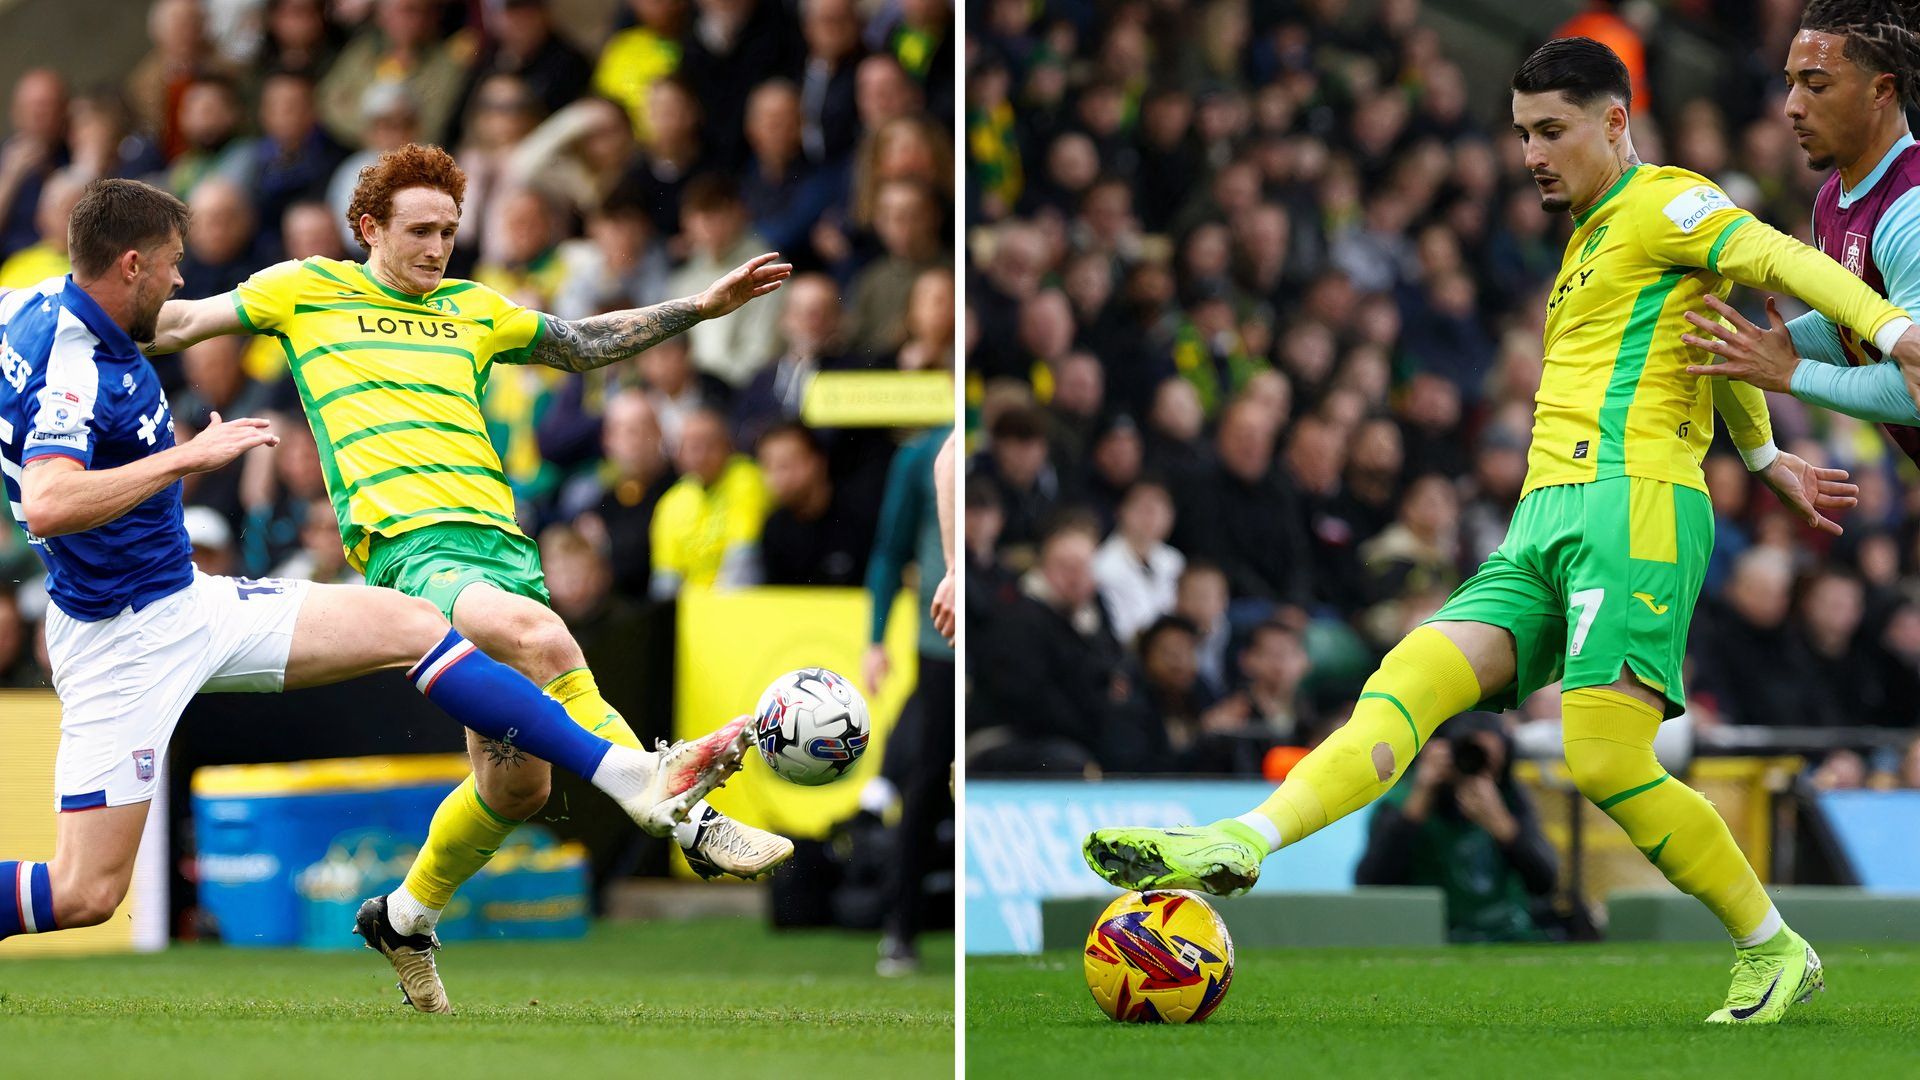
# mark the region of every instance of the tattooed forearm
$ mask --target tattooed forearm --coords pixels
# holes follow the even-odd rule
[[[619,311],[572,321],[543,314],[544,332],[531,352],[530,361],[573,372],[588,371],[632,356],[694,326],[702,319],[692,298],[683,298],[639,309]]]

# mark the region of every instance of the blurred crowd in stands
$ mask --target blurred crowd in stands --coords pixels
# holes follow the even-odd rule
[[[966,497],[971,768],[1016,771],[1257,772],[1274,747],[1309,746],[1342,720],[1378,656],[1432,612],[1502,539],[1522,485],[1540,367],[1544,298],[1571,224],[1542,210],[1505,116],[1507,76],[1530,41],[1484,55],[1453,55],[1417,0],[1117,0],[1103,4],[985,0],[968,8],[965,83],[968,254],[964,346],[976,434]],[[1695,725],[1920,729],[1920,483],[1879,430],[1772,396],[1776,438],[1785,449],[1852,469],[1862,494],[1837,540],[1804,529],[1755,483],[1723,439],[1704,465],[1716,512],[1717,550],[1693,627],[1687,687]],[[1800,5],[1703,2],[1635,8],[1661,25],[1632,24],[1599,2],[1563,29],[1612,42],[1635,76],[1634,141],[1644,160],[1680,164],[1714,178],[1741,204],[1804,239],[1817,186],[1781,115],[1779,73]],[[1907,749],[1836,755],[1818,778],[1836,786],[1920,786],[1920,739]],[[1659,45],[1684,36],[1717,63],[1719,89],[1690,99],[1662,93]],[[1557,717],[1557,695],[1543,692],[1522,713]]]
[[[890,599],[915,555],[921,516],[882,508],[919,503],[924,485],[888,466],[911,432],[801,426],[801,397],[813,373],[843,370],[951,370],[954,333],[953,11],[946,0],[369,0],[156,0],[145,14],[151,49],[120,85],[70,86],[52,69],[26,71],[11,84],[11,133],[0,146],[0,287],[21,287],[66,272],[66,218],[85,183],[101,176],[137,177],[171,189],[193,209],[181,296],[212,296],[279,259],[363,258],[344,213],[359,170],[381,152],[413,140],[449,147],[469,176],[451,277],[472,277],[528,307],[573,319],[692,294],[752,255],[779,250],[797,269],[785,289],[628,360],[582,376],[539,367],[495,367],[481,402],[529,534],[539,540],[555,608],[576,628],[673,586],[868,585]],[[275,341],[221,337],[157,362],[183,442],[213,413],[274,416],[283,445],[187,483],[187,523],[198,563],[211,572],[352,582],[316,452]],[[40,567],[17,527],[0,528],[0,686],[47,685]]]

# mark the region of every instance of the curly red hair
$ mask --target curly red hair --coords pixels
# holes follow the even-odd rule
[[[453,198],[457,210],[462,203],[467,182],[466,176],[451,154],[439,147],[410,143],[384,153],[360,171],[346,216],[351,231],[363,250],[370,252],[370,247],[360,231],[359,223],[363,215],[370,215],[383,227],[390,222],[396,192],[411,187],[425,187],[441,191]]]

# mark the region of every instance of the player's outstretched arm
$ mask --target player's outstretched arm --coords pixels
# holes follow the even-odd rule
[[[1821,512],[1850,508],[1857,503],[1858,486],[1847,482],[1849,474],[1845,469],[1818,467],[1786,451],[1779,451],[1770,465],[1756,473],[1786,506],[1797,514],[1806,525],[1833,535],[1841,535],[1844,529],[1837,523]]]
[[[776,291],[792,274],[792,264],[778,262],[777,252],[758,255],[717,280],[701,293],[643,308],[613,312],[577,320],[565,320],[543,313],[543,332],[527,356],[527,361],[574,372],[595,369],[637,354],[705,320],[724,316],[755,298]]]
[[[173,299],[165,302],[160,312],[154,342],[143,344],[143,351],[150,355],[163,355],[179,351],[208,338],[241,333],[244,329],[232,291],[196,300]]]
[[[256,446],[278,444],[265,419],[247,418],[224,421],[214,412],[208,427],[190,441],[115,468],[89,470],[74,458],[54,455],[37,458],[27,463],[21,481],[22,509],[28,531],[38,537],[52,537],[87,531],[119,518],[186,475],[218,469]]]

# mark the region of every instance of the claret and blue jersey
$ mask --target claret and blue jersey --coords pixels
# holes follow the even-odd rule
[[[13,517],[25,527],[21,488],[24,466],[43,457],[68,457],[89,469],[114,469],[175,445],[171,412],[155,371],[130,337],[68,276],[0,296],[0,471]],[[116,520],[84,532],[48,538],[28,536],[47,568],[47,584],[51,600],[77,621],[98,621],[175,593],[193,582],[191,547],[183,523],[182,486],[176,481]]]

